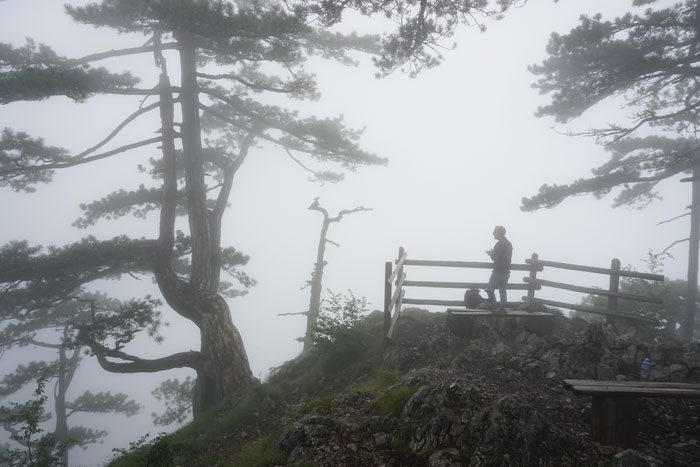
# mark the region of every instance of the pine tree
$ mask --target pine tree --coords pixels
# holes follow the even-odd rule
[[[148,38],[145,45],[99,53],[76,59],[61,57],[47,46],[30,42],[22,49],[3,44],[0,53],[0,101],[4,104],[64,95],[81,102],[98,93],[143,97],[145,102],[101,141],[78,155],[45,144],[43,140],[6,128],[0,143],[0,184],[16,190],[32,191],[34,184],[51,182],[52,172],[94,162],[158,144],[161,158],[139,168],[153,175],[154,186],[128,187],[82,207],[85,215],[74,224],[85,229],[98,221],[130,214],[143,217],[158,213],[158,238],[133,240],[124,234],[105,241],[90,236],[71,244],[43,249],[20,242],[7,245],[0,250],[0,281],[4,286],[0,307],[3,316],[38,316],[51,306],[68,301],[79,288],[97,280],[118,278],[125,274],[153,275],[168,307],[200,328],[201,348],[150,360],[128,353],[124,347],[140,332],[157,333],[160,322],[155,317],[159,304],[149,299],[136,300],[130,309],[110,309],[95,314],[88,323],[78,325],[76,340],[90,349],[104,370],[120,373],[158,372],[175,368],[192,368],[197,374],[192,408],[195,416],[231,394],[255,383],[240,335],[232,321],[224,294],[235,295],[246,291],[225,289],[220,270],[228,270],[244,289],[255,283],[239,269],[249,258],[233,248],[221,248],[221,224],[235,176],[256,141],[278,145],[294,154],[341,165],[345,169],[386,163],[383,159],[362,150],[357,143],[360,133],[346,128],[340,119],[301,118],[294,112],[255,101],[255,95],[273,93],[296,99],[317,98],[316,83],[302,65],[313,54],[351,64],[347,51],[371,52],[377,50],[376,38],[334,34],[308,26],[303,12],[272,3],[240,7],[228,1],[185,0],[107,0],[82,7],[65,7],[75,21],[127,33],[139,33]],[[114,57],[126,58],[152,53],[159,78],[156,87],[138,87],[139,79],[129,73],[113,74],[103,68],[94,68],[92,63]],[[103,148],[126,126],[144,114],[158,111],[161,123],[157,136],[107,150]],[[171,84],[169,69],[175,62],[180,71],[180,85]],[[189,233],[175,231],[176,218],[181,215],[187,219]],[[166,56],[163,51],[177,51],[176,60]],[[158,101],[147,105],[144,99],[153,97]]]
[[[69,390],[82,359],[81,354],[82,347],[75,341],[75,327],[90,321],[97,308],[104,310],[108,308],[126,308],[135,304],[124,304],[101,295],[81,294],[66,302],[46,310],[39,316],[13,316],[13,322],[0,331],[0,350],[12,353],[16,358],[20,355],[27,355],[26,349],[31,347],[47,349],[55,353],[57,359],[50,361],[31,361],[18,365],[14,371],[4,375],[0,383],[0,397],[6,397],[39,380],[44,384],[54,381],[54,407],[52,413],[55,420],[51,438],[61,446],[60,459],[63,465],[68,465],[69,449],[74,446],[86,447],[107,435],[105,431],[77,425],[69,426],[69,418],[76,413],[120,413],[130,417],[141,410],[141,406],[125,394],[106,392],[94,393],[88,390],[69,400]],[[33,442],[20,434],[13,418],[9,416],[1,426],[28,449],[33,448]],[[37,423],[49,421],[49,414],[44,415],[42,403],[41,412],[37,417]]]
[[[556,206],[568,197],[588,193],[600,197],[617,188],[621,189],[613,205],[636,205],[641,208],[657,197],[656,186],[660,181],[685,173],[693,173],[692,179],[700,178],[700,143],[697,138],[700,104],[697,82],[699,76],[700,6],[696,0],[685,0],[665,8],[648,8],[641,13],[629,13],[608,22],[599,15],[581,18],[580,25],[563,35],[553,33],[547,47],[548,58],[541,64],[532,66],[530,71],[540,76],[534,87],[551,96],[551,102],[537,110],[537,116],[553,116],[558,122],[565,123],[580,116],[587,110],[603,101],[622,96],[634,114],[629,122],[616,122],[578,134],[596,137],[604,144],[611,157],[609,161],[593,170],[593,177],[579,179],[568,185],[543,185],[535,196],[522,199],[522,209],[528,211]],[[694,208],[691,214],[691,226],[687,298],[688,306],[682,333],[687,339],[691,339],[695,311],[697,274],[700,213]],[[694,181],[691,208],[700,200],[700,185]],[[632,6],[654,5],[658,0],[633,0]]]
[[[394,23],[395,29],[383,36],[381,54],[375,61],[378,68],[378,76],[385,76],[401,68],[414,78],[423,68],[430,68],[440,64],[444,58],[441,51],[456,46],[448,41],[459,26],[474,26],[483,32],[486,28],[485,20],[501,20],[509,8],[525,4],[528,0],[406,0],[402,1],[380,0],[299,0],[297,3],[310,13],[317,15],[324,25],[329,26],[341,21],[344,11],[351,9],[368,16],[378,15],[388,19]]]

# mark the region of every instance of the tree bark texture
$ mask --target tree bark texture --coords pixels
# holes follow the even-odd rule
[[[198,370],[193,403],[193,413],[195,417],[202,412],[211,408],[236,391],[250,387],[256,381],[249,366],[247,355],[239,332],[232,322],[228,305],[222,297],[217,295],[213,295],[203,302],[201,312],[202,320],[199,326],[201,339],[201,352],[206,358],[206,363],[204,369]]]
[[[216,254],[213,249],[219,250],[219,245],[212,245],[209,218],[206,205],[206,190],[202,152],[201,131],[199,111],[199,93],[196,72],[196,52],[192,37],[185,33],[180,33],[178,37],[180,44],[181,84],[182,92],[180,97],[182,113],[182,126],[181,130],[183,151],[185,164],[185,175],[189,226],[192,243],[192,262],[191,282],[195,289],[216,292],[216,285],[212,284],[211,271],[212,255]]]
[[[205,358],[204,368],[198,369],[193,404],[194,417],[222,401],[227,395],[251,385],[255,380],[251,372],[240,333],[233,324],[227,303],[217,292],[219,284],[218,275],[213,273],[214,265],[218,268],[220,263],[219,229],[213,229],[206,204],[206,187],[204,179],[204,163],[202,157],[202,150],[197,77],[196,51],[191,37],[185,33],[179,34],[181,71],[182,141],[185,164],[186,189],[188,200],[188,215],[192,245],[192,267],[190,285],[195,296],[193,318],[200,330],[201,342],[200,351]]]
[[[306,351],[310,349],[311,345],[311,334],[318,321],[320,310],[323,274],[325,265],[325,248],[327,240],[327,234],[330,223],[329,216],[324,208],[317,209],[324,215],[318,246],[316,262],[314,266],[311,283],[311,292],[309,308],[307,315],[306,335],[304,341],[303,350]]]

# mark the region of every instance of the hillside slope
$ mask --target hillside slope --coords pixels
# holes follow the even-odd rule
[[[563,378],[596,379],[637,379],[640,361],[647,355],[653,362],[652,379],[696,382],[700,377],[700,344],[654,343],[642,330],[622,321],[609,326],[590,324],[582,320],[557,317],[554,333],[542,334],[545,327],[509,318],[461,322],[447,319],[446,315],[413,309],[402,313],[394,343],[384,350],[381,340],[382,315],[376,311],[357,329],[352,343],[334,351],[316,352],[278,367],[267,383],[246,394],[239,395],[211,414],[118,460],[111,465],[312,465],[316,466],[413,465],[447,466],[468,465],[700,465],[700,401],[644,399],[640,412],[640,447],[634,451],[596,445],[589,439],[591,398],[574,396],[560,384]]]

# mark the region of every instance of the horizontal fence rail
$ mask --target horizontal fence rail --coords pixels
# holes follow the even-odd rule
[[[608,316],[612,316],[636,320],[646,322],[650,324],[657,324],[655,319],[621,311],[603,310],[597,308],[580,305],[571,304],[550,300],[535,298],[536,302],[541,304],[581,311]]]
[[[420,287],[443,288],[470,289],[486,289],[489,283],[452,282],[417,281],[404,281],[404,286]],[[509,283],[506,287],[511,290],[527,290],[531,287],[527,284]],[[538,290],[540,285],[535,286]]]
[[[526,276],[523,280],[529,284],[533,283],[540,286],[544,286],[554,288],[578,292],[595,295],[614,297],[621,299],[637,301],[658,304],[662,304],[663,300],[659,298],[640,295],[609,291],[609,290],[591,287],[585,287],[562,283],[539,279],[532,280]]]
[[[618,269],[612,269],[579,265],[560,262],[526,259],[525,261],[530,265],[563,269],[609,275],[613,274],[618,276],[635,278],[656,281],[665,281],[665,276],[657,274],[644,273],[633,271],[629,271]]]
[[[411,266],[427,266],[446,267],[469,268],[476,268],[489,269],[493,267],[493,262],[475,262],[453,261],[416,260],[405,260],[402,265]],[[511,264],[511,270],[520,271],[530,271],[534,266],[527,264]]]
[[[506,306],[514,309],[525,303],[534,303],[606,316],[609,318],[623,318],[650,324],[658,324],[656,319],[629,312],[618,310],[618,300],[628,300],[656,304],[664,303],[659,298],[619,292],[619,277],[626,277],[652,281],[664,281],[664,275],[622,270],[618,259],[612,259],[610,268],[605,268],[550,261],[540,260],[537,254],[533,254],[524,264],[511,264],[511,271],[525,271],[530,274],[522,279],[524,283],[508,283],[507,289],[527,291],[527,296],[522,296],[523,302],[508,302]],[[452,300],[406,297],[405,287],[444,289],[487,289],[488,283],[407,280],[406,267],[416,266],[423,267],[481,269],[493,269],[493,263],[486,262],[424,260],[408,259],[407,252],[401,246],[397,259],[385,263],[385,311],[384,324],[385,340],[390,341],[396,329],[402,305],[416,305],[458,307],[465,307],[464,300]],[[546,268],[561,269],[608,275],[610,279],[608,289],[588,287],[542,279],[536,276]],[[583,305],[567,303],[536,297],[534,293],[545,288],[558,289],[607,297],[607,308],[597,308]],[[458,315],[470,315],[470,311],[466,309]],[[534,314],[521,313],[517,316],[534,316]],[[472,316],[479,314],[472,310]],[[510,316],[505,314],[498,316]]]
[[[403,298],[403,304],[418,305],[424,305],[447,306],[464,306],[464,300],[452,300],[430,299],[423,299]],[[507,306],[519,306],[524,302],[507,302]]]

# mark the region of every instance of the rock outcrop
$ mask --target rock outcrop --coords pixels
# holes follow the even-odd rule
[[[651,379],[661,381],[698,381],[700,377],[700,344],[685,345],[675,342],[654,342],[644,329],[622,321],[609,325],[557,316],[537,326],[525,325],[526,320],[470,318],[470,332],[464,323],[448,323],[446,315],[415,311],[402,314],[394,343],[384,352],[382,367],[400,370],[400,380],[380,390],[380,395],[368,393],[335,398],[313,413],[300,418],[278,443],[289,463],[305,460],[315,465],[543,466],[580,465],[700,465],[699,402],[690,400],[644,400],[641,411],[640,448],[632,450],[598,446],[589,438],[590,400],[562,389],[562,378],[622,380],[639,378],[639,366],[646,356],[652,361]],[[399,410],[382,414],[379,399],[402,393],[410,393]]]

